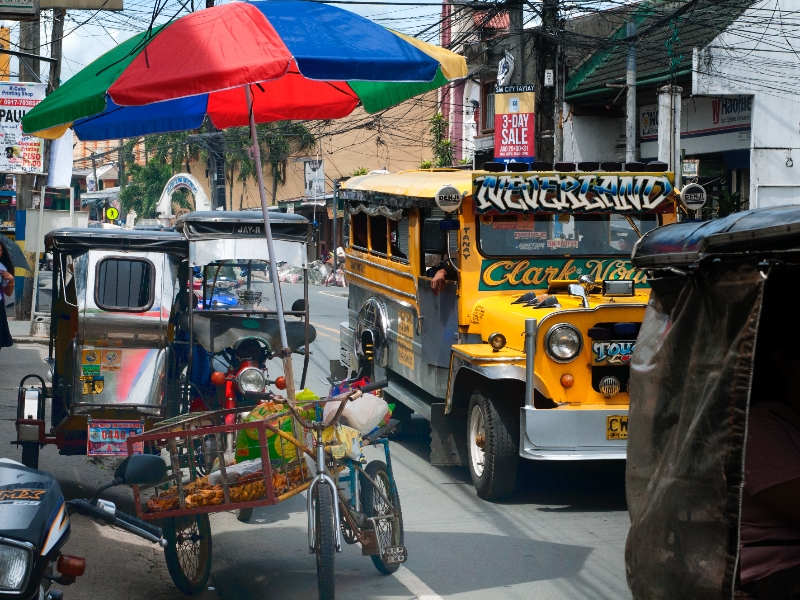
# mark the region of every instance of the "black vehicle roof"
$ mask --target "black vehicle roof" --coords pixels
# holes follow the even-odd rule
[[[701,222],[693,221],[668,225],[648,232],[637,244],[633,251],[632,264],[638,268],[652,268],[695,264],[708,256],[740,256],[745,253],[756,256],[777,251],[800,250],[800,204],[757,209],[736,213],[721,219]]]
[[[133,250],[159,252],[183,255],[188,255],[188,243],[185,236],[172,230],[139,230],[88,228],[63,228],[49,232],[45,237],[45,246],[48,251],[66,252],[94,250],[128,251]]]
[[[198,211],[182,215],[176,220],[175,229],[183,234],[191,241],[224,237],[247,237],[262,236],[264,221],[262,211]],[[274,239],[304,242],[310,241],[311,226],[307,218],[300,215],[270,211],[269,215],[271,231]]]

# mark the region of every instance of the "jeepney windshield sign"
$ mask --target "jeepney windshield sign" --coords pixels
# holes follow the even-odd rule
[[[490,211],[509,212],[588,212],[607,213],[611,212],[630,213],[653,211],[673,195],[672,174],[666,173],[617,174],[613,173],[584,173],[564,174],[519,173],[503,175],[475,175],[473,179],[473,194],[475,213],[482,214]]]

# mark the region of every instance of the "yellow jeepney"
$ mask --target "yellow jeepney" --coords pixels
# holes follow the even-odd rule
[[[385,394],[396,402],[395,417],[407,422],[412,410],[431,421],[431,464],[469,466],[479,497],[500,499],[513,492],[519,458],[553,460],[622,459],[626,458],[629,362],[650,293],[644,275],[629,263],[633,247],[643,233],[675,219],[676,204],[671,172],[562,172],[492,173],[483,171],[433,170],[370,175],[349,179],[338,192],[345,205],[346,274],[349,285],[349,321],[340,325],[341,365],[348,375],[390,380]],[[431,278],[446,278],[439,294],[432,289]]]

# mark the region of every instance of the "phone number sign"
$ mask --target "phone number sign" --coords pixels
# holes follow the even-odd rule
[[[42,173],[46,170],[43,163],[44,147],[44,139],[22,134],[22,120],[26,113],[32,109],[45,98],[47,84],[35,83],[0,82],[0,173]]]
[[[535,120],[534,115],[535,94],[532,90],[532,86],[505,86],[496,90],[495,97],[495,160],[506,162],[523,161],[533,161],[535,156],[534,143]]]

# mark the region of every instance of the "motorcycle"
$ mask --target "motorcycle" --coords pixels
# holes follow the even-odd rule
[[[0,459],[0,600],[61,600],[64,591],[51,588],[52,584],[70,585],[85,572],[86,560],[80,557],[62,554],[61,549],[70,535],[70,516],[77,513],[120,528],[165,547],[167,543],[160,528],[117,510],[115,503],[99,498],[106,489],[121,485],[151,485],[161,482],[166,474],[166,463],[158,456],[142,454],[128,457],[118,467],[111,482],[101,487],[91,499],[65,500],[56,479],[48,473],[27,467],[11,459]]]

